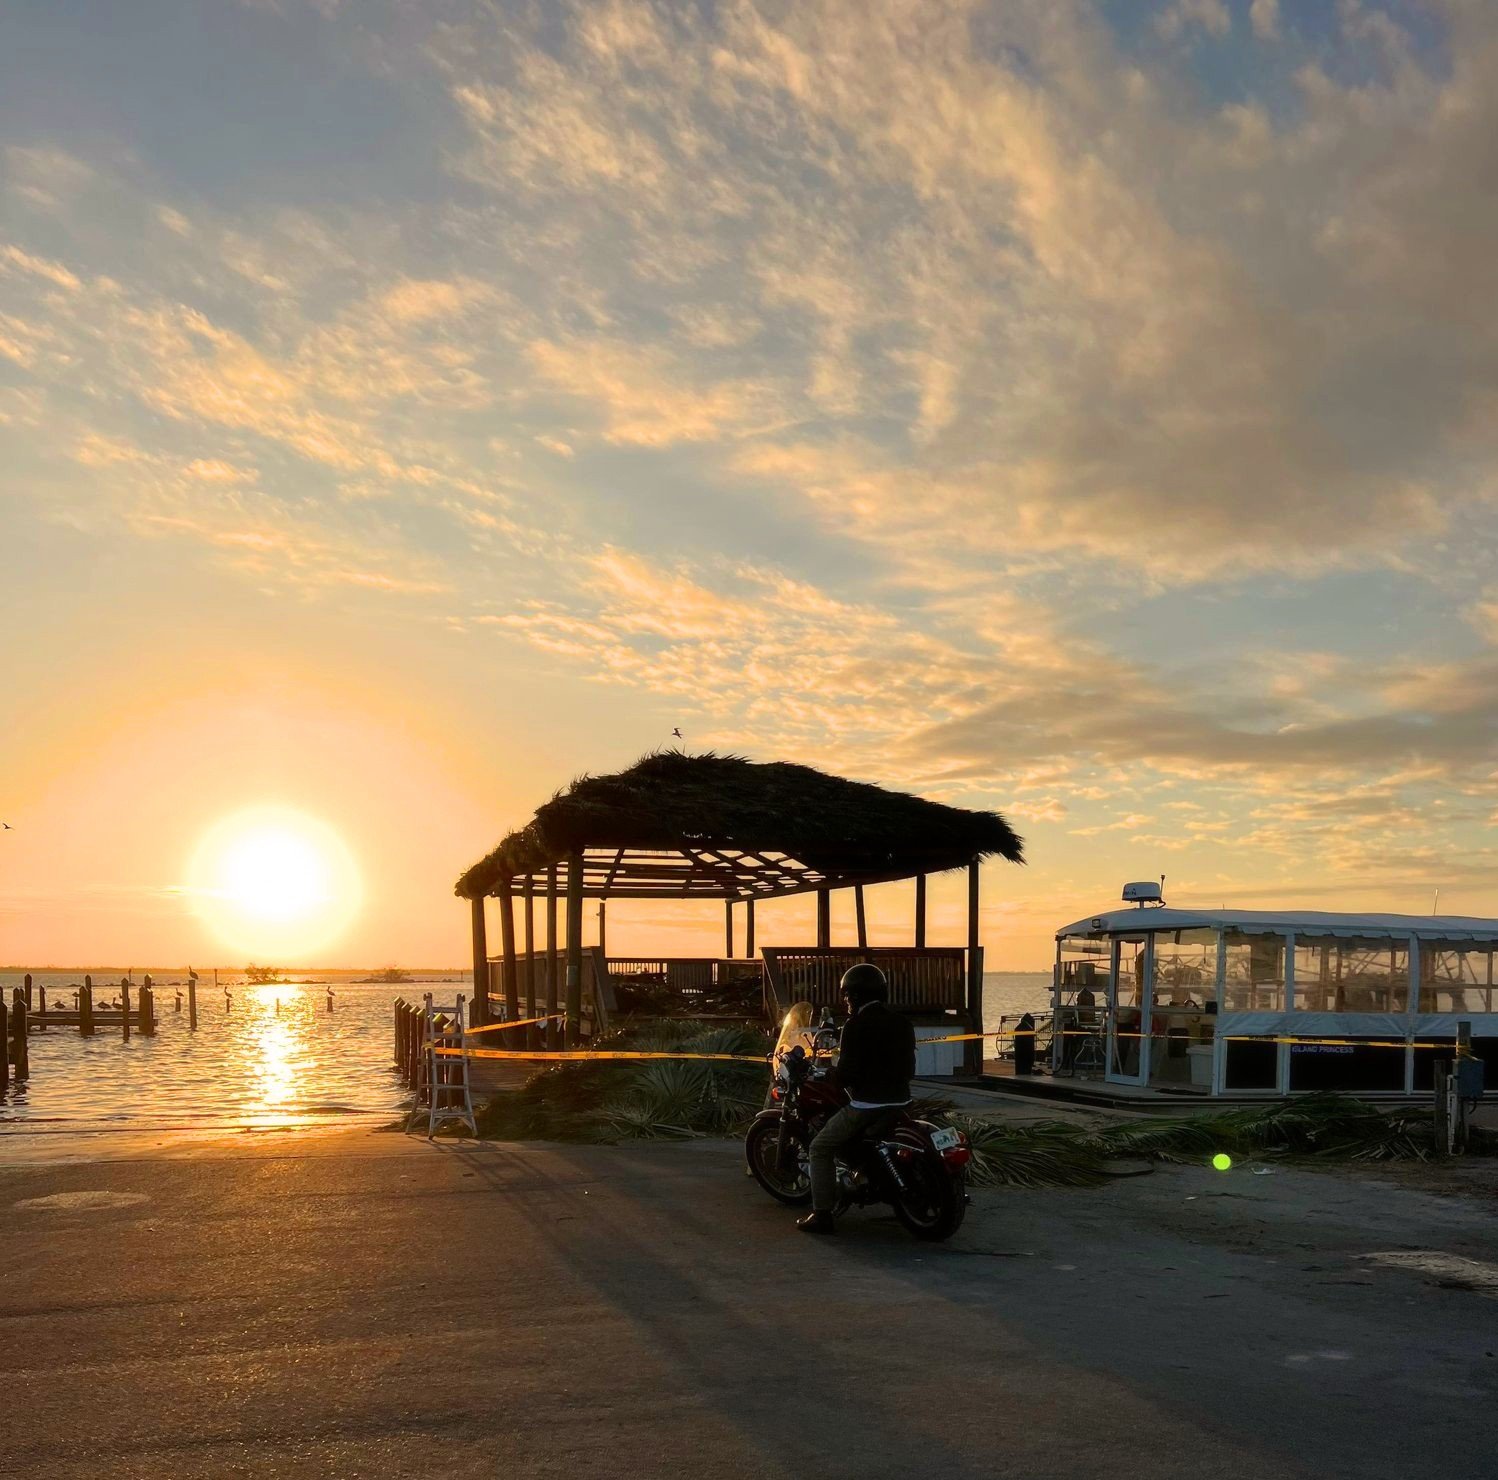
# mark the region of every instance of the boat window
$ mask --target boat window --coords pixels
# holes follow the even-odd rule
[[[1223,995],[1223,1012],[1236,1012],[1285,1010],[1285,938],[1278,935],[1248,935],[1229,930],[1225,939],[1225,971]]]
[[[1409,964],[1407,944],[1396,941],[1372,939],[1364,940],[1296,935],[1295,942],[1295,1004],[1297,1009],[1321,1012],[1364,1012],[1391,1013],[1407,1011],[1409,996]]]
[[[1494,1011],[1493,954],[1491,946],[1467,943],[1426,941],[1421,943],[1419,1011],[1429,1013],[1486,1013]]]

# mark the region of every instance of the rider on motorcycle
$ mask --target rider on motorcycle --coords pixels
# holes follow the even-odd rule
[[[886,1007],[888,987],[884,973],[876,966],[863,962],[850,968],[841,979],[841,990],[849,1016],[842,1031],[837,1066],[838,1081],[849,1097],[847,1105],[835,1113],[810,1144],[809,1157],[813,1212],[797,1221],[799,1228],[810,1233],[832,1234],[838,1190],[835,1160],[838,1152],[888,1116],[888,1112],[910,1104],[910,1082],[915,1070],[915,1033],[908,1019]]]

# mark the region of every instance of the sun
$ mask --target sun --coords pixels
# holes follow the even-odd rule
[[[259,807],[228,816],[215,823],[200,841],[189,867],[189,891],[201,916],[223,945],[282,965],[332,944],[348,930],[362,903],[362,881],[351,853],[337,833],[322,820],[285,807]]]

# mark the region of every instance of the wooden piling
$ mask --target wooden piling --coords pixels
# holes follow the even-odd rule
[[[155,1035],[156,1025],[154,998],[154,987],[149,973],[144,979],[139,996],[138,1030],[141,1036],[151,1037]]]
[[[29,1013],[32,1009],[33,1005],[33,979],[31,974],[27,973],[24,977],[24,993],[26,1005]],[[45,993],[45,987],[41,990]]]
[[[93,1015],[93,1004],[91,976],[85,976],[84,984],[79,993],[79,1026],[80,1036],[93,1036],[95,1031]]]
[[[189,1030],[195,1030],[197,1026],[197,1000],[196,995],[197,975],[189,968],[188,994]]]
[[[0,993],[0,1093],[8,1089],[10,1074],[9,1064],[10,1056],[9,1052],[8,1013],[2,993]]]
[[[927,913],[927,880],[925,874],[918,874],[915,880],[915,901],[914,944],[917,949],[924,949],[926,945]]]
[[[122,1018],[122,1041],[129,1042],[131,1035],[130,1006],[130,986],[128,978],[120,980]]]
[[[10,1019],[11,1041],[10,1057],[16,1080],[27,1078],[29,1073],[28,1017],[26,997],[23,988],[14,988]]]
[[[45,1028],[46,1013],[48,1012],[46,990],[45,986],[38,987],[39,1005],[39,1012],[43,1028]]]

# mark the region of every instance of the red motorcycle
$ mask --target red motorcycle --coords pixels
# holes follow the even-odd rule
[[[900,1107],[843,1150],[837,1165],[840,1194],[838,1213],[851,1206],[890,1203],[901,1223],[918,1239],[940,1242],[959,1229],[966,1212],[965,1168],[972,1158],[966,1136],[954,1128],[940,1128]],[[838,1039],[829,1022],[814,1028],[812,1005],[798,1002],[786,1015],[771,1059],[773,1075],[768,1103],[748,1128],[745,1145],[748,1168],[763,1189],[783,1205],[800,1206],[810,1202],[809,1148],[814,1135],[847,1101],[829,1061]]]

